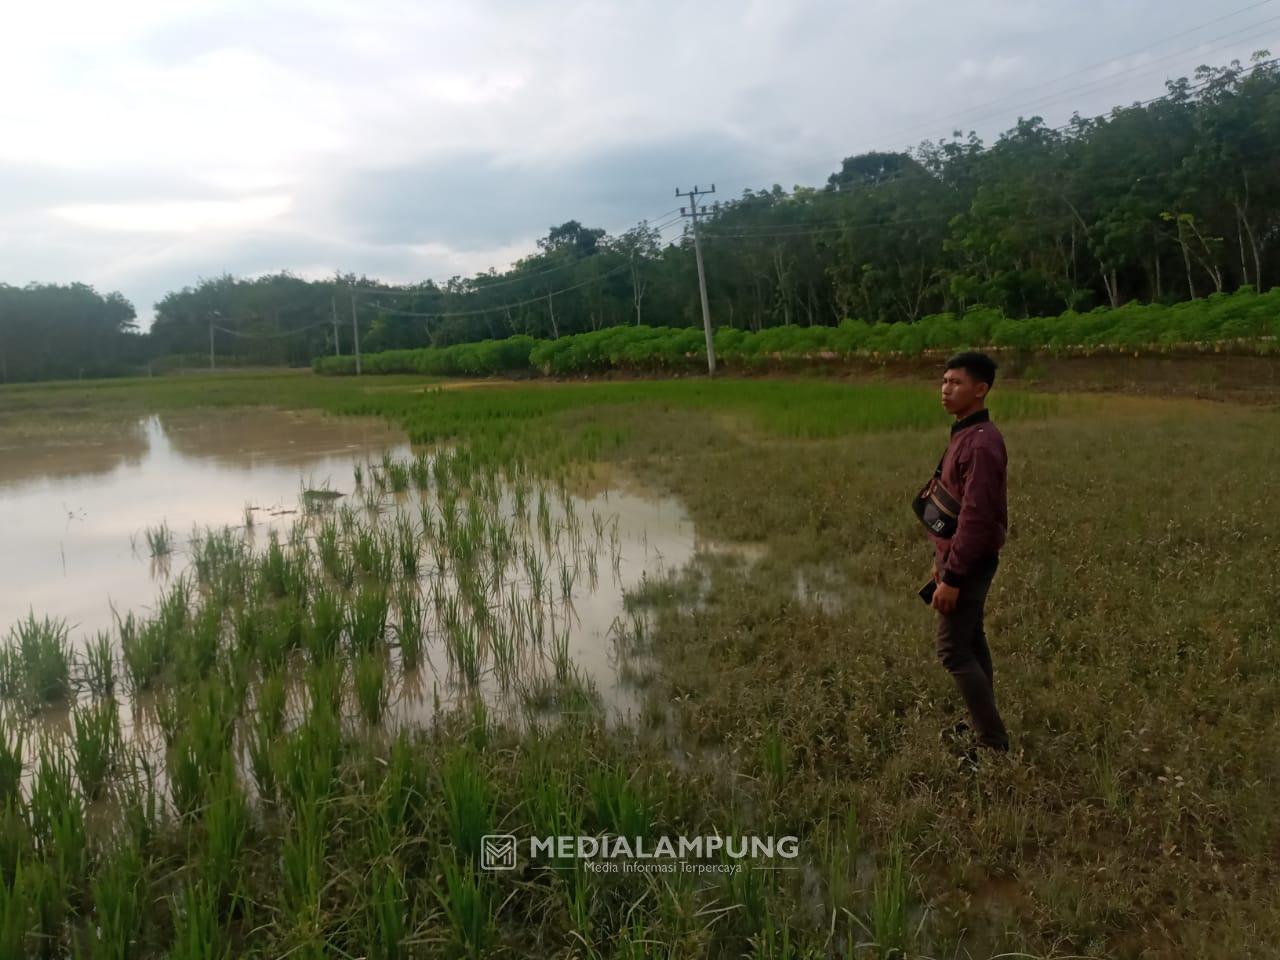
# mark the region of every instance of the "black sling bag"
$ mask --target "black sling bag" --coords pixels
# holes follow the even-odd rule
[[[912,508],[921,523],[934,535],[944,539],[952,538],[957,529],[960,504],[941,482],[942,466],[945,456],[945,451],[935,470],[934,474],[913,500]]]

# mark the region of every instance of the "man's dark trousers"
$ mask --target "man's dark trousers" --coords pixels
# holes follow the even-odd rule
[[[1009,746],[1008,735],[995,705],[991,659],[983,625],[985,602],[999,562],[993,558],[982,565],[966,578],[959,590],[959,596],[952,614],[937,614],[936,648],[939,659],[954,679],[967,705],[979,745],[999,750],[1007,750]]]

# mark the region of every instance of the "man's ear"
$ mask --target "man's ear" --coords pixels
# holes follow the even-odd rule
[[[976,385],[976,395],[979,400],[984,400],[989,392],[991,386],[984,381],[978,381]]]

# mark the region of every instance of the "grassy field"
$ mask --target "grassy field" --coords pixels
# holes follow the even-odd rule
[[[435,512],[408,520],[318,515],[315,528],[251,554],[230,534],[204,541],[189,588],[177,587],[151,618],[124,622],[121,658],[106,641],[73,658],[57,625],[36,617],[15,627],[0,675],[6,718],[0,764],[0,956],[344,957],[457,956],[704,957],[1268,957],[1280,939],[1276,794],[1280,755],[1274,508],[1280,414],[1272,409],[1182,400],[996,392],[994,411],[1010,445],[1010,541],[987,608],[998,695],[1015,750],[973,770],[938,736],[963,710],[932,649],[930,616],[915,597],[931,557],[907,505],[947,439],[933,386],[724,380],[531,385],[460,390],[395,376],[368,382],[246,375],[0,389],[0,446],[66,425],[176,407],[253,402],[388,416],[419,442],[460,440],[438,471],[426,460],[381,465],[365,488],[424,485],[437,493]],[[555,663],[555,637],[535,638],[535,606],[513,602],[486,616],[486,592],[505,577],[548,595],[591,548],[608,560],[607,532],[571,520],[549,530],[538,501],[599,484],[618,467],[682,498],[705,536],[765,547],[759,559],[720,550],[632,595],[614,643],[641,664],[649,705],[635,728],[611,727],[563,662],[520,726],[501,725],[476,702],[417,735],[385,730],[385,686],[424,630],[445,631],[458,676],[520,675],[521,650],[541,644]],[[712,874],[595,874],[568,860],[496,874],[477,869],[482,835],[797,835],[801,869]],[[119,713],[134,710],[163,740],[164,778],[121,744]],[[22,740],[40,736],[34,713],[75,701],[67,737],[45,742],[22,790]],[[500,523],[492,509],[503,486],[524,490],[528,526]],[[450,572],[455,593],[415,587],[417,558]],[[541,571],[526,544],[563,542],[561,568]]]

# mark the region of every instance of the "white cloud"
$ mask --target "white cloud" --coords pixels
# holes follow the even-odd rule
[[[57,207],[50,211],[53,215],[71,223],[97,230],[127,232],[189,233],[205,230],[228,229],[255,226],[280,217],[290,209],[293,199],[286,195],[269,195],[238,200],[105,204],[82,204]]]

